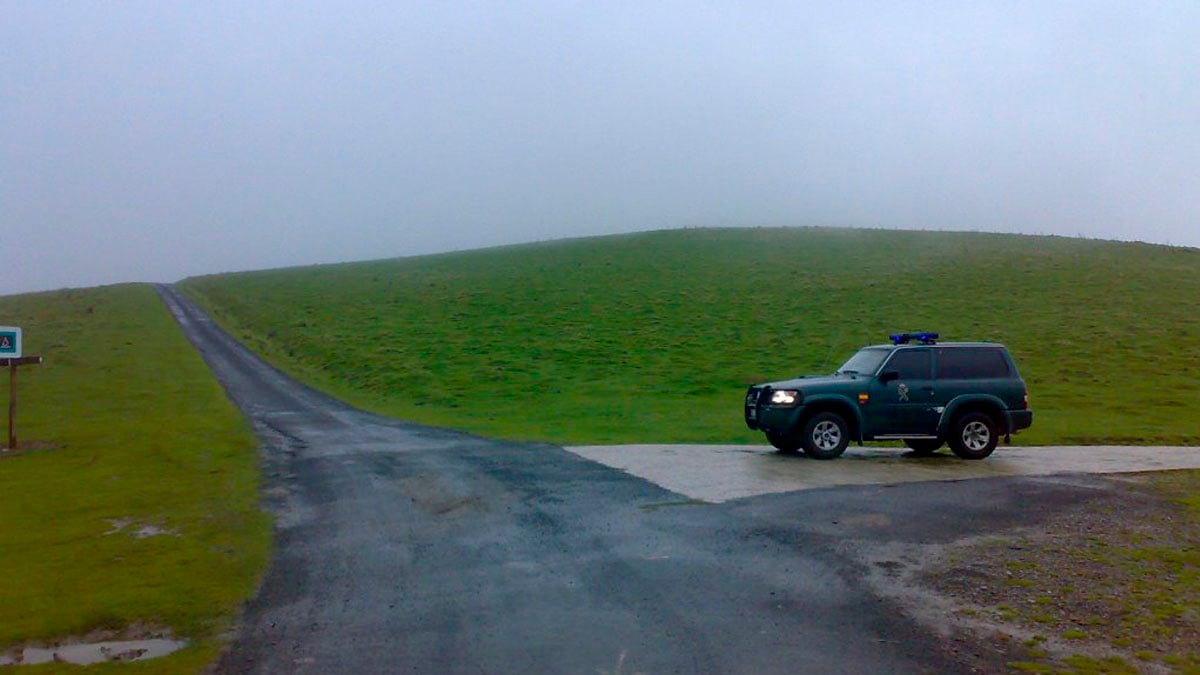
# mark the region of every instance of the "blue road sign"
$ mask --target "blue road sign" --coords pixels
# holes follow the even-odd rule
[[[12,327],[0,326],[0,358],[20,358],[22,354],[21,328],[17,327]]]

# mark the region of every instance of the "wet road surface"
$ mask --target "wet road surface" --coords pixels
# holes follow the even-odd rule
[[[170,287],[159,287],[165,303],[262,438],[268,502],[276,517],[275,551],[262,587],[250,604],[219,673],[854,673],[957,672],[998,666],[987,653],[917,624],[867,583],[863,549],[892,542],[941,543],[1036,520],[1059,505],[1113,497],[1112,489],[1097,479],[1002,478],[948,483],[818,489],[710,504],[694,501],[650,482],[549,445],[511,443],[415,425],[362,412],[294,382],[233,341]]]

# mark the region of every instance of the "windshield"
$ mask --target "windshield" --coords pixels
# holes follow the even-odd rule
[[[891,350],[885,347],[878,347],[874,348],[865,348],[860,350],[847,361],[837,370],[835,374],[861,374],[874,375]]]

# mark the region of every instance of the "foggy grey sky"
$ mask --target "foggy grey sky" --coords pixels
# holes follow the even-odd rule
[[[1200,3],[1092,2],[538,2],[287,2],[2,2],[0,15],[0,293],[128,281],[169,281],[203,273],[399,256],[534,240],[685,226],[824,225],[1026,232],[1200,245]]]

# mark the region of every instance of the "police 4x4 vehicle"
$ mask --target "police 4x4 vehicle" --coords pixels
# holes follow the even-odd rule
[[[1031,427],[1033,414],[1028,405],[1028,392],[1007,349],[1001,344],[982,342],[939,343],[937,332],[891,334],[892,344],[863,347],[831,376],[801,378],[750,386],[745,399],[744,414],[748,428],[764,431],[769,442],[781,451],[793,453],[799,450],[817,459],[833,459],[842,454],[850,441],[901,440],[918,455],[932,454],[945,443],[962,459],[983,459],[993,452],[1001,435],[1010,441],[1010,434]]]

